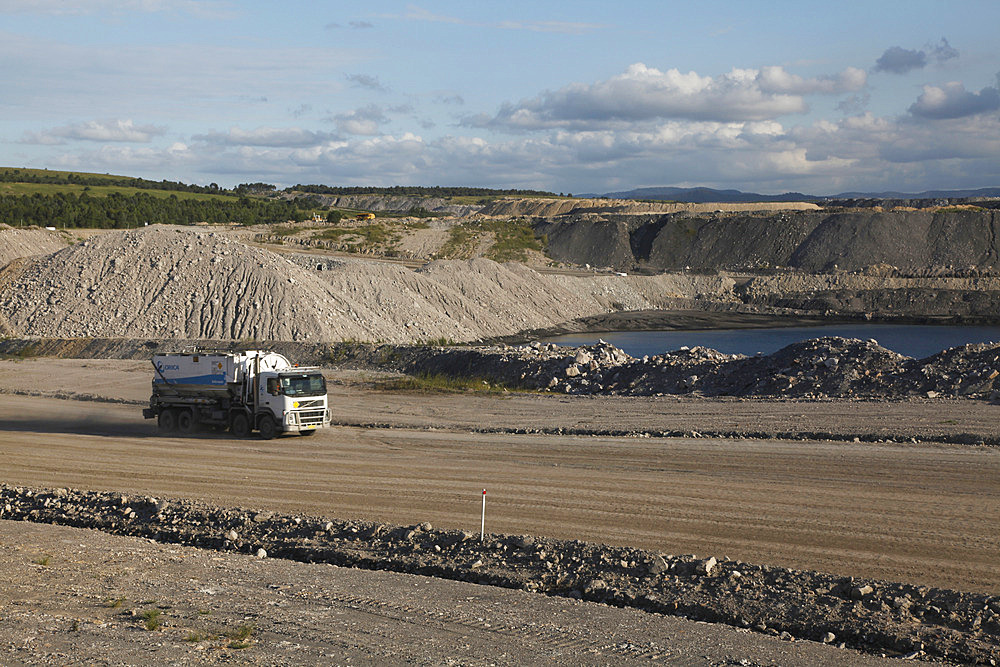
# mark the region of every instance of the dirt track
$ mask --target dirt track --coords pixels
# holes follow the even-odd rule
[[[651,548],[673,553],[726,556],[747,561],[993,593],[1000,591],[1000,546],[996,538],[996,517],[1000,515],[1000,450],[952,445],[706,439],[659,439],[471,433],[462,429],[466,422],[531,421],[517,407],[541,400],[534,409],[554,424],[579,419],[582,405],[593,405],[599,418],[611,403],[567,401],[562,397],[489,398],[461,396],[427,401],[424,412],[411,417],[405,409],[427,398],[386,395],[366,407],[365,392],[338,386],[339,406],[357,421],[378,420],[394,404],[398,423],[428,422],[430,411],[444,430],[336,428],[313,437],[239,441],[228,436],[160,437],[136,406],[7,395],[0,406],[0,467],[3,482],[35,486],[67,486],[197,498],[216,503],[401,523],[425,521],[444,527],[478,529],[481,489],[488,488],[488,531],[545,535]],[[949,421],[948,408],[969,404],[943,401],[938,407],[878,403],[883,418],[891,422],[895,408],[931,412],[928,429]],[[753,403],[702,403],[700,409],[721,420],[752,411]],[[122,387],[148,382],[137,366],[134,372],[105,375],[111,393],[135,395]],[[809,420],[810,404],[759,404],[766,414],[777,406],[797,406],[786,419]],[[641,410],[628,409],[621,420],[643,422]],[[814,404],[834,415],[833,403]],[[852,415],[852,404],[840,404],[839,411]],[[101,381],[88,386],[100,393]]]
[[[791,641],[735,628],[503,588],[387,572],[375,572],[170,545],[73,528],[0,520],[0,569],[7,575],[0,580],[0,651],[5,665],[53,665],[82,664],[151,665],[255,664],[260,665],[494,665],[498,664],[605,665],[651,664],[853,666],[889,664],[883,659],[810,641]],[[148,631],[142,614],[159,611],[160,629]],[[242,627],[250,631],[245,642],[234,641],[232,634]]]

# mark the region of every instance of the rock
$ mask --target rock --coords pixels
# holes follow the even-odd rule
[[[869,595],[875,591],[870,585],[865,584],[865,585],[851,587],[850,596],[852,599],[859,600]]]
[[[655,575],[662,573],[668,570],[669,566],[665,560],[661,555],[655,555],[649,566],[649,570],[650,574]]]
[[[709,557],[698,562],[695,566],[695,573],[703,575],[710,575],[717,563],[717,559],[714,557]]]
[[[565,373],[566,377],[575,377],[580,375],[580,371],[579,367],[575,364],[573,364],[566,368]]]
[[[574,359],[575,363],[580,365],[589,364],[593,360],[593,356],[589,352],[584,349],[580,349],[576,354]]]
[[[225,533],[225,539],[230,540],[228,541],[234,542],[239,539],[239,535],[234,529],[230,529],[229,531]]]
[[[256,552],[256,557],[259,559],[263,559],[267,558],[267,551],[263,548],[259,548]]]
[[[253,521],[257,523],[261,523],[269,520],[273,518],[274,512],[267,511],[263,511],[258,513],[253,516]]]
[[[823,635],[822,639],[822,643],[827,644],[833,643],[836,639],[836,635],[832,632],[828,632]]]

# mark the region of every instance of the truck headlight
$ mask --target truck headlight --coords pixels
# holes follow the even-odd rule
[[[293,412],[288,412],[285,416],[285,425],[293,425],[298,424],[297,414]]]

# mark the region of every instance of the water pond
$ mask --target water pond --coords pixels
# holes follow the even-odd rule
[[[686,346],[703,346],[730,354],[754,355],[758,353],[769,354],[793,343],[808,339],[827,336],[876,340],[882,346],[911,357],[924,358],[948,348],[971,343],[1000,341],[1000,326],[965,326],[866,324],[839,324],[824,326],[672,331],[622,331],[587,334],[569,334],[547,338],[542,341],[568,346],[591,345],[602,339],[613,344],[635,357],[659,354]]]

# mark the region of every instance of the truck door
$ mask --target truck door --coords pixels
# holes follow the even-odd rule
[[[282,399],[280,392],[279,379],[275,376],[269,376],[265,374],[260,385],[258,399],[258,404],[262,410],[275,416],[275,420],[280,424],[282,409]]]

